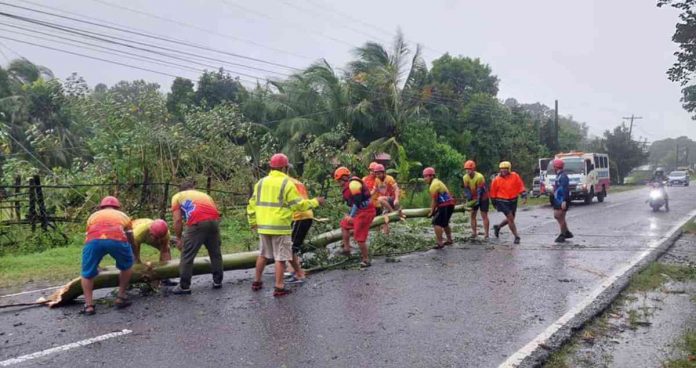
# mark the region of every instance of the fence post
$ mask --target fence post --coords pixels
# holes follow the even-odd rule
[[[28,219],[31,223],[32,227],[32,232],[34,232],[36,227],[36,210],[35,183],[34,178],[29,178],[29,204]]]
[[[20,188],[21,182],[21,177],[22,176],[18,175],[15,178],[15,185],[14,190],[15,200],[14,204],[15,210],[15,216],[18,221],[21,220],[21,210],[19,198],[19,194],[21,190]]]
[[[164,193],[160,209],[160,217],[161,219],[165,219],[166,211],[168,207],[169,193],[169,188],[170,184],[168,180],[164,186]]]
[[[41,222],[41,226],[43,230],[47,230],[48,226],[48,222],[44,198],[39,175],[34,175],[34,184],[36,185],[35,189],[36,193],[36,200],[38,203],[39,214],[39,218]]]
[[[211,186],[212,179],[211,176],[208,176],[207,179],[206,187],[206,191],[209,195],[210,194]]]
[[[147,201],[148,197],[148,187],[149,175],[149,171],[146,166],[144,169],[143,178],[143,182],[142,184],[140,202],[138,207],[141,211]]]

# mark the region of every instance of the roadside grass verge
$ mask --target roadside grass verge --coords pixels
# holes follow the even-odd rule
[[[696,368],[696,330],[688,330],[683,336],[679,344],[679,348],[683,351],[682,352],[683,357],[676,359],[670,360],[664,363],[663,368]]]
[[[684,232],[692,234],[696,234],[696,220],[692,219],[692,220],[686,223],[682,228]]]
[[[639,273],[633,276],[627,290],[629,293],[638,292],[645,292],[655,290],[661,287],[667,281],[672,280],[682,282],[696,279],[696,268],[680,265],[665,264],[659,262],[655,262]]]

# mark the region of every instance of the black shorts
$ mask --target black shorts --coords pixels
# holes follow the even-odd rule
[[[496,203],[496,207],[497,211],[501,212],[506,216],[510,215],[511,213],[514,217],[516,215],[517,205],[517,199],[513,200],[497,200]]]
[[[311,227],[313,220],[311,219],[305,219],[301,220],[293,221],[292,228],[292,233],[291,237],[292,241],[292,249],[294,254],[298,254],[301,253],[303,244],[306,236]]]
[[[483,200],[479,200],[479,204],[473,207],[472,208],[473,211],[477,211],[479,210],[486,213],[489,212],[490,205],[490,201],[489,199],[485,199]]]
[[[563,210],[561,204],[562,206],[562,201],[561,203],[557,203],[552,196],[551,198],[550,196],[550,203],[554,210]],[[566,209],[563,211],[567,211],[570,208],[571,202],[572,201],[566,201]]]
[[[377,207],[376,210],[377,210],[376,214],[377,216],[381,215],[385,213],[384,209],[381,207]],[[396,210],[394,203],[394,198],[391,198],[391,196],[388,200],[389,205]]]
[[[445,227],[449,226],[450,219],[454,211],[454,205],[448,205],[450,206],[439,207],[432,220],[432,225],[436,226]]]

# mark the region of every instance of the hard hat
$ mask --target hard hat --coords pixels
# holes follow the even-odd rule
[[[369,164],[368,168],[370,171],[374,171],[375,170],[375,166],[379,165],[378,163],[373,161]]]
[[[511,163],[508,161],[501,161],[499,165],[499,169],[506,169],[511,170]]]
[[[564,161],[560,159],[557,159],[553,160],[553,167],[557,169],[563,169],[564,167]]]
[[[163,220],[161,219],[157,219],[152,222],[149,229],[151,236],[155,238],[160,238],[164,236],[168,233],[168,227],[167,223]]]
[[[273,169],[278,169],[286,167],[289,165],[289,161],[287,156],[284,154],[280,153],[276,153],[271,157],[270,162],[270,167]]]
[[[467,169],[475,170],[476,169],[476,165],[474,161],[472,160],[467,160],[464,164],[464,168]]]
[[[337,182],[339,180],[344,176],[350,176],[351,174],[350,170],[348,168],[344,167],[340,167],[336,169],[334,173],[334,178]]]
[[[428,167],[424,169],[422,173],[423,175],[424,176],[433,175],[434,177],[435,173],[435,169],[431,167]]]
[[[112,196],[107,196],[102,199],[100,203],[99,208],[112,207],[117,209],[121,207],[119,200],[116,197]]]
[[[385,172],[385,168],[384,166],[380,164],[375,164],[373,170],[375,172]]]

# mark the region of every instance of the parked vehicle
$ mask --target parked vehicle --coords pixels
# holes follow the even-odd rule
[[[689,186],[689,183],[690,179],[688,173],[685,171],[673,171],[669,173],[667,183],[668,186],[679,185],[685,186]]]
[[[603,202],[607,195],[610,187],[610,180],[609,159],[607,154],[599,153],[587,153],[579,151],[573,151],[566,153],[559,153],[554,158],[564,160],[564,170],[569,177],[570,185],[570,192],[571,200],[577,200],[581,199],[587,204],[591,203],[593,198],[597,197],[598,202]],[[545,184],[547,188],[552,188],[556,175],[551,161],[547,168]]]

